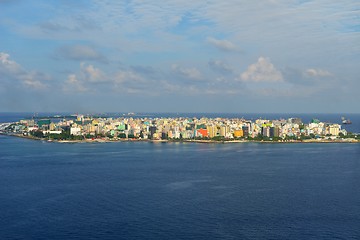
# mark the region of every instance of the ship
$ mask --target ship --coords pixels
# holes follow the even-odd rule
[[[342,120],[342,124],[351,124],[352,123],[350,119],[345,119],[345,117],[342,117],[341,120]]]

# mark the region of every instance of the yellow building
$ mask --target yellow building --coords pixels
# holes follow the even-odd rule
[[[223,125],[221,125],[220,128],[220,136],[226,137],[230,130],[229,126]]]
[[[244,136],[243,131],[242,129],[237,129],[239,130],[234,130],[234,137],[236,138],[243,137]]]
[[[56,130],[55,129],[55,125],[52,121],[49,126],[49,130],[52,131]]]
[[[332,124],[334,125],[330,125],[329,129],[329,133],[334,136],[338,136],[340,131],[340,125],[336,124]]]
[[[216,136],[217,132],[215,128],[215,126],[209,125],[207,127],[208,135],[211,139],[212,138]]]

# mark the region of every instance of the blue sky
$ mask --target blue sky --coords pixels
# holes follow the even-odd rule
[[[182,1],[178,0],[160,1],[118,1],[96,0],[77,1],[65,0],[0,0],[0,111],[10,111],[123,112],[242,112],[347,113],[360,113],[360,16],[360,2],[348,0],[338,1],[320,0],[316,1],[286,0],[232,1]]]

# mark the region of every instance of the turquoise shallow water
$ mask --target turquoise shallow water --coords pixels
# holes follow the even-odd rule
[[[127,142],[88,144],[84,143],[72,144],[50,143],[4,136],[0,136],[0,228],[1,239],[280,239],[360,239],[360,205],[360,144],[263,144],[253,143],[231,144],[212,144]]]

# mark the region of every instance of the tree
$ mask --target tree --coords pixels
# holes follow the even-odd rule
[[[31,135],[38,138],[43,138],[44,136],[43,132],[39,130],[35,131],[33,131],[32,130]]]

